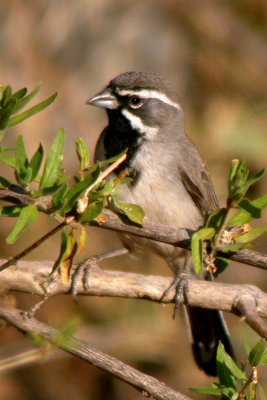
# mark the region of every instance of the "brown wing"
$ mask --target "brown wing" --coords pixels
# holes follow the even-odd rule
[[[180,163],[180,170],[181,178],[187,190],[193,199],[200,212],[204,216],[209,212],[214,210],[219,207],[218,202],[211,179],[206,166],[202,160],[197,150],[194,145],[190,140],[187,137],[182,146],[183,146],[182,159]]]

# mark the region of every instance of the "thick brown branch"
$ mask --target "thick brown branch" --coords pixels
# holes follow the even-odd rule
[[[103,370],[108,372],[119,379],[131,385],[144,394],[158,400],[190,400],[190,398],[173,390],[165,385],[165,384],[150,376],[146,375],[116,359],[90,346],[85,342],[72,337],[66,337],[59,331],[33,318],[26,318],[24,314],[21,310],[17,310],[10,308],[3,304],[0,304],[0,317],[24,333],[29,333],[41,336],[53,344],[71,354],[79,357],[93,365]]]
[[[144,299],[155,301],[160,301],[162,295],[171,282],[171,278],[114,271],[107,271],[97,268],[93,268],[90,273],[89,280],[89,289],[87,292],[83,287],[82,282],[78,282],[77,290],[77,294],[86,295],[116,297]],[[220,310],[245,315],[238,305],[241,299],[249,298],[253,301],[257,303],[257,309],[254,310],[254,318],[267,317],[267,295],[259,289],[251,285],[234,285],[203,281],[192,278],[188,280],[188,299],[191,305]],[[47,289],[47,278],[51,270],[53,264],[50,262],[36,262],[30,261],[26,262],[20,261],[15,268],[10,268],[2,272],[0,276],[0,288],[25,292],[40,295],[44,295],[44,285]],[[58,275],[49,286],[48,292],[51,296],[70,293],[70,283],[67,285],[63,283]],[[267,338],[267,335],[261,326],[254,326],[258,333]],[[168,297],[163,300],[166,302],[173,302],[174,290]]]

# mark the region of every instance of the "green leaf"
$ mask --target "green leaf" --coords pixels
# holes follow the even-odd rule
[[[10,117],[13,111],[16,101],[17,100],[11,99],[8,103],[7,105],[0,109],[0,128],[1,130],[6,128],[8,125],[11,119]]]
[[[23,136],[19,135],[16,145],[16,168],[17,170],[23,167],[23,168],[28,167],[28,160],[25,148]]]
[[[219,386],[215,387],[215,386],[206,387],[202,386],[204,387],[195,387],[191,388],[192,391],[196,393],[212,395],[213,396],[221,397],[222,395],[222,388]],[[232,387],[231,390],[232,392]]]
[[[19,100],[15,105],[13,112],[14,113],[16,113],[21,110],[21,109],[25,107],[25,105],[29,103],[31,99],[37,95],[41,88],[41,83],[38,83],[36,87],[33,90],[33,91],[26,96],[20,99]]]
[[[23,137],[20,135],[17,140],[16,151],[16,177],[18,181],[22,186],[26,186],[30,182],[32,173],[30,169],[28,167],[28,160],[25,148]]]
[[[28,226],[36,221],[38,216],[38,210],[36,206],[34,205],[30,205],[23,208],[22,209],[19,218],[18,218],[14,227],[10,234],[8,236],[6,240],[7,244],[13,244],[23,233],[28,227]]]
[[[40,144],[37,150],[34,154],[32,158],[29,163],[29,167],[31,170],[31,181],[34,181],[38,174],[41,166],[44,154],[44,152],[42,144]]]
[[[68,190],[64,197],[64,205],[62,211],[67,212],[68,212],[74,207],[75,203],[78,199],[83,193],[89,187],[96,181],[100,174],[100,168],[93,172],[93,173],[77,183],[72,187]]]
[[[2,94],[1,102],[1,106],[4,107],[9,103],[12,97],[12,89],[10,85],[6,86]]]
[[[98,191],[92,192],[90,194],[90,199],[94,199],[93,200],[97,199],[102,196],[109,196],[113,192],[114,186],[115,184],[113,179],[111,179],[103,183],[103,186],[99,186],[101,187],[96,190]]]
[[[249,200],[245,198],[243,198],[237,205],[246,211],[250,214],[252,218],[260,218],[261,216],[261,209],[255,206],[252,201]]]
[[[137,224],[142,226],[144,217],[145,215],[144,211],[140,206],[128,203],[123,202],[114,197],[113,200],[115,206],[123,212],[129,219],[131,221]]]
[[[245,382],[247,378],[245,373],[239,368],[229,354],[227,354],[222,343],[219,344],[217,351],[216,363],[218,376],[221,384],[227,387],[232,387],[234,390],[236,387],[236,380],[239,379],[243,382]]]
[[[227,208],[221,208],[216,210],[210,214],[205,225],[207,226],[205,227],[210,227],[215,229],[217,230],[220,228],[225,216],[226,212],[227,212]]]
[[[0,216],[3,217],[18,217],[20,215],[21,211],[24,206],[4,206],[0,207]]]
[[[5,178],[1,176],[0,177],[0,189],[6,189],[10,187],[11,183],[10,181],[9,181]]]
[[[53,142],[47,157],[42,178],[41,177],[40,188],[42,189],[54,186],[58,180],[62,165],[63,157],[64,153],[65,137],[65,132],[63,128],[59,129]]]
[[[67,184],[65,184],[65,183],[58,187],[54,193],[52,198],[53,206],[58,207],[59,207],[63,204],[64,198],[65,195],[68,189]]]
[[[73,259],[76,253],[78,248],[76,239],[72,231],[70,233],[63,229],[62,228],[61,235],[61,244],[60,253],[58,258],[54,264],[52,271],[50,275],[52,276],[60,267],[61,269],[61,276],[64,284],[68,284],[70,276],[70,269],[72,265]]]
[[[255,240],[267,232],[267,226],[261,226],[263,227],[259,227],[252,229],[248,232],[234,239],[237,244],[244,244],[249,243]]]
[[[80,170],[83,171],[89,167],[90,161],[89,150],[87,145],[83,138],[79,137],[76,143],[76,152],[80,162]]]
[[[126,148],[125,150],[121,152],[121,153],[106,160],[100,161],[97,162],[97,163],[100,167],[104,167],[115,162],[116,161],[125,154],[126,154],[127,150]]]
[[[261,338],[255,345],[250,352],[248,358],[250,365],[253,366],[258,367],[256,366],[262,365],[263,357],[267,350],[266,347],[266,343],[265,339]]]
[[[35,114],[40,112],[50,105],[56,98],[57,97],[57,93],[54,94],[45,100],[39,103],[27,110],[20,114],[16,115],[11,118],[10,119],[7,125],[8,126],[14,126],[20,123],[26,119],[34,115]],[[1,130],[1,126],[0,128]]]
[[[230,170],[228,184],[229,193],[228,200],[228,204],[234,203],[238,203],[244,196],[248,190],[250,186],[260,179],[261,179],[265,171],[264,169],[260,171],[253,176],[249,177],[249,170],[247,165],[245,161],[233,160]]]
[[[216,257],[215,264],[216,268],[216,272],[214,274],[215,278],[216,277],[220,274],[227,268],[229,264],[229,260],[222,257]]]
[[[218,251],[222,252],[223,253],[234,253],[238,251],[247,247],[245,243],[239,243],[241,244],[224,245],[217,246]]]
[[[88,223],[95,219],[102,211],[104,207],[104,200],[98,200],[100,201],[95,201],[89,204],[79,219],[79,222],[82,223]]]
[[[15,149],[11,148],[5,148],[1,147],[0,150],[0,161],[5,164],[13,168],[17,167],[16,166],[16,159],[14,155],[10,155],[9,153],[15,153]]]
[[[212,228],[204,228],[194,233],[191,240],[191,248],[194,265],[194,269],[196,274],[199,275],[203,272],[203,243],[205,240],[209,240],[213,238],[215,234],[215,230]]]
[[[17,102],[25,96],[27,92],[27,89],[25,88],[23,88],[14,93],[12,97],[13,97],[13,100],[14,98]]]
[[[251,214],[243,209],[242,209],[236,213],[227,223],[228,226],[242,225],[251,221],[253,218]],[[259,198],[249,202],[251,203],[251,204],[258,209],[263,210],[267,205],[267,194],[265,194],[265,195]]]

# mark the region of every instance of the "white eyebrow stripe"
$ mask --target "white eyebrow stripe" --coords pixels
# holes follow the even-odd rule
[[[157,99],[179,110],[181,110],[181,106],[176,102],[175,102],[163,93],[160,92],[156,90],[143,89],[137,90],[139,89],[134,90],[130,90],[117,88],[117,90],[118,94],[122,96],[135,95],[135,94],[141,97],[142,98],[147,99],[151,98],[153,99]]]
[[[132,113],[126,109],[122,109],[121,112],[127,119],[129,122],[132,128],[144,134],[147,139],[154,139],[157,135],[159,131],[159,127],[150,127],[144,124],[140,118]]]

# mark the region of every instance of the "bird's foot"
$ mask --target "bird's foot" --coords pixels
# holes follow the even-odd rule
[[[173,319],[175,319],[176,314],[182,302],[182,298],[184,298],[184,303],[188,303],[188,278],[189,274],[184,272],[178,272],[173,281],[169,287],[165,290],[160,299],[162,302],[164,298],[168,296],[173,289],[175,289],[174,304]]]
[[[101,269],[98,264],[100,262],[106,259],[114,257],[125,254],[129,251],[125,248],[116,250],[109,252],[89,257],[89,258],[77,265],[75,270],[72,275],[71,290],[71,294],[76,297],[78,290],[78,284],[80,280],[82,280],[82,284],[85,291],[89,291],[89,280],[90,282],[89,276],[90,272],[94,269]]]

